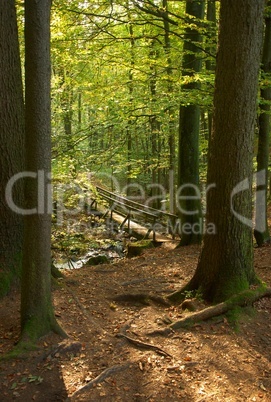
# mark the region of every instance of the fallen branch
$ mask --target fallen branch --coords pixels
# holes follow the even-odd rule
[[[123,365],[115,365],[111,367],[106,369],[96,377],[85,385],[80,388],[76,391],[68,398],[67,397],[66,402],[76,397],[83,392],[84,392],[92,388],[99,383],[103,382],[104,380],[112,375],[117,373],[126,369],[130,366],[130,363]]]
[[[271,288],[260,287],[254,290],[247,290],[233,296],[224,302],[222,302],[214,306],[208,307],[198,312],[193,313],[186,317],[171,324],[163,330],[155,331],[152,333],[147,334],[150,335],[157,335],[166,336],[170,333],[181,328],[185,328],[193,325],[199,322],[207,320],[213,317],[221,315],[233,309],[237,306],[242,307],[246,306],[251,305],[258,300],[264,297],[271,297]]]
[[[120,333],[115,336],[120,337],[122,337],[126,339],[131,343],[141,348],[152,350],[161,355],[172,358],[172,355],[171,355],[159,347],[156,346],[152,344],[146,343],[130,337],[124,334]]]

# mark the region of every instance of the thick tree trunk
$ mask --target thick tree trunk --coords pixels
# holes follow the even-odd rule
[[[253,151],[254,128],[260,57],[262,42],[262,33],[264,0],[253,2],[249,0],[221,0],[221,11],[214,100],[214,112],[213,129],[211,138],[207,180],[209,186],[214,186],[207,192],[207,207],[206,224],[215,224],[215,234],[205,233],[204,242],[196,272],[191,280],[185,288],[187,290],[198,290],[204,298],[210,301],[222,301],[239,292],[248,288],[256,279],[253,264],[251,184]],[[170,299],[176,301],[180,296],[182,290],[171,295]]]
[[[31,342],[53,330],[63,334],[56,322],[51,299],[51,203],[50,180],[51,159],[50,98],[50,0],[43,0],[37,1],[25,0],[25,85],[26,93],[25,97],[26,109],[25,115],[26,131],[26,169],[33,177],[26,180],[25,187],[26,208],[29,212],[25,216],[25,222],[21,300],[21,311],[22,341],[26,340]]]
[[[270,115],[271,87],[268,86],[261,89],[261,98],[259,122],[258,155],[257,153],[257,170],[258,174],[256,179],[257,183],[256,201],[255,224],[254,235],[258,245],[258,247],[270,242],[270,236],[268,227],[267,210],[268,186],[268,173],[269,155],[270,133],[271,126],[270,121]],[[271,70],[271,12],[265,19],[266,22],[262,61],[262,67],[263,73],[270,74]],[[269,0],[269,8],[271,4]]]
[[[0,195],[0,215],[1,219],[0,232],[0,296],[4,295],[9,289],[10,285],[14,278],[20,274],[21,266],[22,242],[22,216],[15,211],[11,206],[12,202],[19,207],[22,207],[23,201],[23,185],[22,180],[17,180],[12,187],[12,178],[17,174],[24,170],[24,116],[23,93],[19,49],[17,25],[15,4],[15,0],[8,0],[0,2],[0,117],[0,186],[1,190]],[[9,181],[10,186],[7,186]]]
[[[180,245],[186,245],[201,242],[202,234],[202,225],[201,202],[198,195],[199,183],[199,140],[200,118],[200,109],[198,105],[194,104],[180,106],[179,138],[179,162],[178,183],[179,191],[177,208],[181,223],[181,240]],[[199,55],[199,49],[197,46],[202,40],[199,30],[188,27],[185,34],[183,65],[182,75],[192,77],[201,70],[201,59]],[[186,13],[201,20],[204,15],[205,1],[187,0],[186,5]],[[191,79],[191,82],[183,86],[183,90],[187,91],[199,88],[199,84]]]

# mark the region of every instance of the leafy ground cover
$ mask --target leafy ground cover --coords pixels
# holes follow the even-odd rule
[[[271,324],[270,320],[271,300],[266,298],[256,302],[253,309],[247,308],[230,315],[216,318],[170,334],[166,337],[147,335],[152,331],[164,328],[167,324],[189,313],[178,307],[168,307],[131,301],[117,302],[112,300],[116,295],[131,293],[150,293],[163,296],[183,285],[192,275],[197,263],[199,248],[194,246],[175,249],[176,243],[166,243],[162,247],[145,250],[141,256],[112,263],[65,271],[65,277],[55,288],[53,294],[57,318],[71,338],[63,341],[53,334],[41,340],[37,350],[20,359],[4,360],[0,362],[0,383],[1,401],[66,401],[128,401],[147,402],[178,401],[271,401]],[[19,336],[19,293],[15,290],[0,303],[0,352],[2,356],[12,349]],[[271,246],[255,249],[255,266],[260,277],[270,286],[271,282]]]

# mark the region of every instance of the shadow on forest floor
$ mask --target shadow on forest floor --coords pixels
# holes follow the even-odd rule
[[[32,352],[25,359],[0,362],[1,374],[0,389],[3,401],[63,401],[88,383],[90,388],[82,390],[70,399],[74,401],[122,401],[155,402],[183,400],[188,401],[271,401],[271,334],[270,327],[271,300],[263,299],[256,303],[254,313],[245,309],[236,331],[226,317],[217,317],[210,321],[198,324],[191,328],[174,333],[167,337],[149,337],[145,334],[152,330],[165,327],[165,322],[176,320],[187,314],[177,307],[166,307],[136,303],[120,303],[109,301],[110,297],[125,293],[151,293],[164,295],[181,287],[192,275],[197,263],[199,248],[195,246],[174,249],[176,244],[170,243],[161,247],[147,250],[141,256],[112,263],[66,271],[65,278],[54,291],[55,314],[71,339],[60,348],[61,339],[52,335],[41,340],[39,351]],[[0,302],[0,351],[2,355],[10,349],[19,336],[19,294],[15,291]],[[271,281],[271,246],[255,250],[255,266],[258,274],[270,287]],[[139,344],[129,342],[126,338],[117,336],[121,331],[129,337],[138,340]],[[90,383],[100,375],[101,383]],[[150,343],[154,348],[142,346]]]

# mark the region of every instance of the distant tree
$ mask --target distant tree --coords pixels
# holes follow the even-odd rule
[[[25,207],[28,211],[24,220],[23,272],[22,273],[21,310],[22,342],[33,342],[41,336],[53,331],[65,335],[57,323],[54,314],[51,298],[51,207],[50,180],[51,158],[51,135],[50,122],[51,118],[50,105],[50,12],[51,0],[25,0],[25,115],[26,137],[26,169],[32,177],[26,179],[25,188]]]
[[[133,195],[136,181],[143,187],[149,203],[153,202],[157,192],[157,200],[169,198],[171,213],[176,209],[174,193],[177,186],[177,143],[180,103],[188,110],[199,111],[199,103],[203,106],[201,110],[205,118],[212,101],[213,83],[214,74],[203,69],[199,73],[190,62],[197,66],[202,65],[201,60],[207,60],[211,47],[215,50],[216,32],[212,24],[193,16],[193,7],[204,12],[204,1],[131,1],[107,2],[97,0],[95,8],[91,2],[66,2],[54,0],[52,10],[52,54],[53,74],[52,87],[54,178],[60,170],[67,176],[72,165],[77,174],[81,169],[108,174],[114,172],[125,193],[126,185],[132,184]],[[184,133],[183,142],[184,169],[188,169],[185,158],[187,147],[190,155],[194,155]],[[206,159],[204,155],[199,161],[205,177]],[[200,143],[200,151],[207,148],[207,135]],[[194,114],[189,120],[202,129]],[[198,176],[198,169],[192,157],[191,166]],[[188,117],[182,126],[189,130]],[[193,241],[199,241],[199,236],[195,236]],[[199,206],[201,200],[194,200]],[[186,50],[184,58],[184,38]],[[198,216],[193,216],[196,224]],[[163,203],[163,208],[169,204]],[[188,210],[185,204],[183,210]],[[77,112],[79,116],[77,125]]]
[[[200,292],[204,299],[214,302],[225,300],[234,294],[246,289],[257,280],[253,264],[252,221],[252,169],[254,134],[254,128],[260,59],[262,44],[264,0],[253,1],[247,0],[221,0],[220,28],[219,33],[214,100],[214,114],[208,165],[207,184],[215,186],[207,192],[207,207],[206,224],[213,223],[217,229],[215,234],[206,232],[197,268],[193,277],[185,287],[169,296],[170,300],[177,301],[182,297],[185,290]]]
[[[130,45],[129,52],[129,60],[128,81],[127,85],[129,94],[129,104],[132,109],[134,100],[134,76],[135,54],[135,44],[133,23],[130,12],[129,6],[129,2],[127,2],[128,16],[129,43]],[[132,120],[130,117],[127,122],[126,134],[127,140],[127,171],[126,176],[127,174],[126,187],[126,195],[128,196],[132,195],[132,189],[131,191],[132,181],[132,165],[131,161],[132,157],[133,133],[133,127]]]
[[[213,48],[215,43],[216,43],[216,35],[214,35],[216,28],[216,0],[208,0],[207,5],[207,10],[206,17],[208,22],[209,20],[210,28],[211,26],[213,32],[212,33],[211,38],[209,38],[210,45],[207,49],[209,54],[209,56],[206,61],[206,70],[210,72],[214,72],[215,70],[215,58],[212,57]],[[209,137],[211,136],[212,126],[212,122],[213,114],[212,109],[208,111],[208,131]]]
[[[180,245],[186,245],[196,243],[200,243],[202,238],[202,221],[201,202],[197,190],[199,187],[199,144],[200,122],[200,105],[192,102],[187,104],[182,104],[180,108],[179,141],[179,163],[178,186],[180,190],[179,205],[179,214],[182,226],[188,228],[182,231]],[[186,12],[188,16],[188,25],[185,30],[183,52],[184,50],[182,70],[182,74],[185,78],[185,82],[182,87],[183,91],[187,92],[199,89],[200,84],[195,75],[201,71],[202,64],[199,45],[202,43],[202,36],[197,25],[199,19],[203,19],[205,7],[205,0],[186,0]],[[197,231],[194,230],[197,225]]]
[[[176,207],[175,197],[176,197],[175,184],[176,149],[176,129],[175,125],[174,116],[175,111],[170,102],[170,99],[168,99],[168,105],[167,109],[168,117],[168,136],[169,158],[169,183],[168,187],[169,195],[169,209],[170,213],[175,213]],[[163,0],[163,8],[164,12],[163,16],[164,38],[164,45],[166,57],[167,65],[166,69],[167,83],[167,94],[169,98],[170,98],[174,90],[173,87],[173,73],[172,52],[171,29],[169,19],[169,4],[168,0]]]
[[[259,121],[258,149],[257,158],[257,170],[258,174],[256,179],[257,183],[256,201],[255,222],[255,226],[254,235],[259,247],[271,241],[268,227],[267,210],[268,186],[269,147],[271,126],[270,121],[270,114],[271,110],[270,106],[271,98],[271,92],[270,77],[267,76],[271,74],[271,3],[269,0],[265,18],[265,31],[262,60],[262,80],[261,97]]]
[[[23,200],[23,192],[22,181],[16,181],[13,187],[11,180],[9,190],[7,186],[9,181],[16,174],[24,170],[24,157],[23,153],[24,145],[24,115],[23,92],[20,61],[17,22],[15,4],[15,0],[8,0],[0,2],[0,117],[0,218],[1,222],[0,229],[0,296],[7,292],[11,283],[15,276],[19,276],[21,267],[22,241],[22,217],[15,210],[10,208],[11,202],[18,206],[22,206]]]

